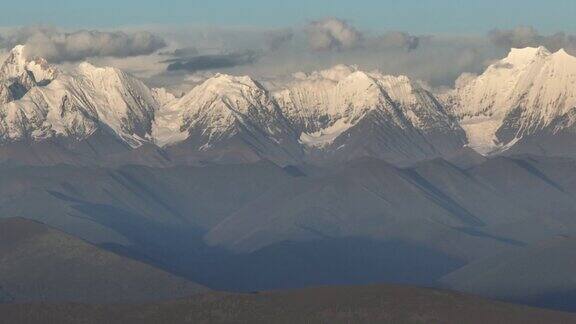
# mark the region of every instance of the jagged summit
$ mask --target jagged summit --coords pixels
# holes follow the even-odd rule
[[[163,146],[184,146],[203,155],[217,156],[217,159],[226,159],[230,151],[240,150],[241,160],[271,159],[282,164],[288,161],[296,161],[300,159],[301,152],[297,142],[297,137],[291,126],[284,116],[280,108],[269,92],[260,84],[249,77],[218,74],[192,89],[189,93],[161,109],[157,115],[153,131],[153,136],[157,144]]]
[[[504,60],[509,62],[526,63],[537,58],[548,57],[552,53],[548,49],[542,46],[538,47],[514,48],[512,48],[507,56]]]
[[[157,143],[162,146],[173,144],[187,138],[188,129],[195,126],[199,122],[205,123],[210,133],[209,137],[217,137],[233,128],[235,123],[247,120],[246,114],[257,115],[261,112],[278,113],[278,107],[276,107],[265,89],[251,78],[247,76],[240,77],[223,74],[218,74],[195,87],[181,98],[174,101],[159,112],[159,117],[155,125],[154,136]]]
[[[190,106],[196,100],[204,101],[213,99],[220,100],[229,100],[234,101],[243,99],[251,100],[250,97],[268,96],[267,91],[264,87],[249,76],[235,76],[224,74],[218,74],[213,77],[208,79],[194,88],[188,93],[182,97],[176,105],[182,107]],[[251,105],[247,104],[245,105],[237,105],[237,108],[247,108]]]
[[[561,50],[551,54],[544,46],[536,48],[512,49],[507,57],[489,66],[483,74],[470,81],[453,93],[454,103],[451,107],[466,131],[471,146],[482,153],[506,150],[521,139],[538,133],[553,125],[559,119],[563,119],[576,105],[576,90],[573,85],[576,80],[576,58]],[[569,127],[574,123],[566,121],[562,127]]]
[[[113,67],[100,67],[96,66],[89,62],[82,62],[77,65],[77,71],[83,74],[88,75],[118,74],[123,72],[121,70]]]
[[[310,73],[306,77],[301,76],[286,89],[276,92],[275,96],[281,107],[300,135],[300,142],[307,146],[312,155],[325,156],[330,159],[346,159],[363,156],[376,156],[396,161],[412,159],[416,160],[439,155],[444,151],[459,148],[463,145],[463,132],[446,112],[433,95],[405,76],[389,76],[377,71],[369,72],[361,71],[354,67],[340,65],[331,69]],[[341,157],[333,157],[334,153]]]
[[[231,86],[236,89],[239,87],[243,86],[251,88],[257,88],[264,89],[260,84],[251,77],[246,75],[242,76],[237,76],[226,74],[218,73],[201,84],[205,89],[210,90],[222,90],[222,88],[226,88]]]
[[[20,75],[25,71],[26,61],[23,52],[24,46],[18,45],[11,50],[8,56],[0,68],[0,79],[6,79],[18,77]]]
[[[287,160],[277,155],[288,155],[293,161],[301,158],[301,150],[307,151],[305,159],[320,161],[335,159],[346,160],[365,155],[388,158],[394,161],[417,160],[441,155],[445,152],[460,148],[463,144],[463,132],[431,94],[405,76],[389,76],[376,72],[366,72],[352,66],[339,65],[330,69],[303,74],[297,73],[286,89],[277,91],[272,94],[261,84],[248,76],[235,76],[218,74],[195,87],[181,98],[164,105],[156,115],[152,136],[157,145],[170,147],[187,145],[200,152],[221,151],[223,146],[229,151],[229,143],[239,138],[239,142],[249,145],[256,155],[274,160]],[[282,148],[278,151],[278,143],[284,143]]]
[[[294,78],[301,80],[319,80],[325,79],[337,82],[351,74],[358,71],[358,67],[353,65],[349,65],[339,64],[327,69],[318,71],[314,71],[310,73],[298,72],[294,74]]]
[[[57,68],[49,64],[45,59],[38,57],[28,58],[25,52],[25,45],[16,45],[10,52],[8,56],[0,68],[0,80],[20,77],[24,72],[29,72],[33,75],[36,82],[41,84],[50,82],[52,80],[57,76],[58,72]]]
[[[21,143],[52,141],[56,140],[71,143],[85,141],[97,134],[115,139],[120,146],[137,147],[148,140],[154,115],[159,106],[152,93],[142,82],[118,69],[112,68],[99,68],[87,63],[81,63],[75,70],[67,73],[58,72],[48,84],[32,84],[19,99],[0,106],[0,142],[5,143]],[[42,59],[27,61],[23,54],[23,46],[14,49],[3,66],[3,70],[6,74],[24,71],[24,75],[31,75],[30,67],[50,67],[43,70],[39,69],[35,71],[57,71],[44,63]]]
[[[11,50],[8,56],[0,67],[0,104],[4,104],[21,98],[33,87],[39,85],[45,85],[55,79],[58,73],[57,69],[49,64],[43,58],[28,59],[24,53],[25,47],[20,44]]]

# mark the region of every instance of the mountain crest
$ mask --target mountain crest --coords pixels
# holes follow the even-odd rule
[[[58,72],[57,68],[51,65],[43,58],[37,57],[31,59],[27,57],[25,45],[16,45],[10,52],[8,56],[0,68],[0,80],[3,80],[20,77],[24,72],[30,72],[34,77],[35,81],[39,84],[45,84],[53,80],[57,76]]]
[[[8,56],[0,68],[0,79],[4,80],[12,78],[16,78],[26,71],[26,65],[27,61],[24,56],[24,45],[18,45],[11,50]]]
[[[187,94],[162,108],[157,115],[152,135],[158,145],[172,147],[172,151],[179,150],[179,147],[191,147],[201,155],[224,160],[230,156],[230,151],[242,151],[238,154],[243,162],[263,158],[270,159],[281,164],[298,161],[300,153],[296,135],[271,94],[260,84],[249,77],[218,74],[195,87]]]
[[[552,54],[548,49],[543,46],[537,47],[515,48],[511,49],[508,55],[504,60],[511,62],[529,62],[537,58],[543,58],[547,57]]]
[[[573,85],[576,81],[576,58],[572,56],[562,49],[554,53],[541,46],[536,48],[512,49],[507,57],[493,64],[481,75],[471,80],[453,94],[455,104],[451,107],[466,131],[471,146],[482,153],[498,152],[508,149],[517,142],[525,138],[544,132],[557,132],[558,128],[553,124],[561,124],[564,130],[573,126],[573,118],[567,115],[576,107],[576,89]]]

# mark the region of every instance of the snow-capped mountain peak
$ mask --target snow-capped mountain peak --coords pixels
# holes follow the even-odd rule
[[[544,58],[550,55],[552,53],[548,49],[542,46],[537,47],[515,48],[512,48],[506,58],[505,57],[502,61],[513,64],[518,65],[528,64],[539,58]]]
[[[0,68],[0,79],[5,79],[14,78],[20,76],[25,70],[26,64],[26,60],[23,53],[24,49],[24,45],[18,45],[11,50],[8,56]]]
[[[377,71],[371,72],[362,71],[354,67],[340,65],[330,69],[297,76],[287,89],[276,91],[275,96],[284,113],[300,134],[300,142],[314,152],[341,152],[342,158],[347,159],[379,151],[384,147],[389,147],[389,152],[382,152],[382,157],[400,160],[411,156],[416,159],[437,154],[445,148],[462,146],[463,133],[431,93],[414,83],[407,76],[388,76]],[[414,148],[400,147],[410,141],[414,142]],[[430,136],[430,142],[422,136]],[[363,141],[360,137],[366,137]]]
[[[276,92],[275,96],[287,117],[291,119],[298,128],[305,132],[316,132],[323,128],[328,127],[338,119],[343,118],[348,120],[340,124],[350,124],[369,109],[376,107],[382,93],[377,81],[365,72],[359,71],[354,67],[339,65],[329,69],[310,73],[304,78],[298,78],[287,88]]]
[[[263,109],[273,113],[277,110],[267,91],[259,84],[248,76],[234,76],[223,74],[218,74],[195,87],[188,93],[181,98],[164,107],[159,113],[154,129],[154,136],[156,143],[162,146],[176,143],[188,137],[189,128],[194,127],[197,122],[205,125],[211,137],[219,136],[233,128],[235,122],[247,119],[246,114],[257,114]]]
[[[137,79],[115,68],[100,68],[87,63],[81,63],[75,70],[68,73],[58,72],[50,83],[32,87],[22,98],[0,106],[0,136],[2,142],[37,141],[59,138],[81,141],[88,138],[98,131],[116,138],[133,147],[139,146],[150,134],[155,112],[160,108],[150,89]],[[24,47],[15,47],[4,66],[5,73],[16,73],[23,70],[25,75],[31,74],[34,67],[39,72],[57,71],[41,59],[26,60],[23,53]]]
[[[452,108],[466,131],[471,146],[482,153],[505,150],[524,137],[541,131],[576,107],[576,58],[570,55],[563,49],[551,54],[545,47],[512,49],[507,57],[490,65],[484,73],[468,82],[453,93],[454,103]]]
[[[49,64],[43,58],[27,59],[25,52],[25,47],[20,45],[13,48],[6,59],[0,67],[0,104],[7,103],[19,99],[33,87],[39,85],[45,85],[53,80],[58,73],[57,69]]]
[[[302,73],[302,72],[295,74],[297,79],[320,80],[329,80],[337,82],[357,71],[358,71],[358,66],[340,64],[327,69],[318,71],[314,71],[310,73]]]
[[[208,79],[193,89],[180,100],[181,104],[194,100],[203,98],[206,99],[211,97],[226,98],[233,100],[244,97],[244,98],[248,97],[252,94],[263,94],[267,91],[263,88],[264,87],[248,76],[235,76],[224,74],[218,74]]]
[[[31,59],[27,57],[24,45],[16,45],[10,52],[8,56],[0,68],[0,80],[4,80],[12,78],[19,78],[24,72],[29,72],[33,75],[36,82],[40,84],[49,82],[55,78],[58,73],[58,69],[50,64],[43,58],[37,57]]]
[[[82,89],[91,89],[85,94],[92,100],[92,105],[96,110],[99,120],[111,128],[120,136],[132,146],[138,146],[146,138],[150,136],[152,124],[156,111],[161,107],[153,93],[144,83],[132,76],[116,68],[108,67],[97,67],[89,63],[85,62],[78,65],[76,79]]]
[[[218,74],[192,89],[189,93],[162,108],[157,116],[152,135],[159,146],[172,146],[182,142],[193,147],[201,152],[224,152],[230,150],[231,143],[236,142],[248,147],[254,155],[263,156],[278,161],[299,155],[299,150],[296,140],[296,136],[271,94],[259,83],[247,76],[234,76],[222,74]]]

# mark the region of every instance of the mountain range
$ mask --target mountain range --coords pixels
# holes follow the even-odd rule
[[[513,49],[508,56],[490,65],[482,75],[463,75],[453,89],[441,93],[407,77],[339,65],[326,70],[296,74],[277,83],[261,82],[247,76],[215,75],[178,97],[162,88],[150,88],[146,83],[116,68],[97,67],[85,61],[65,70],[41,58],[27,58],[23,46],[16,46],[0,68],[0,218],[9,220],[0,222],[0,301],[35,301],[57,300],[65,302],[138,301],[179,298],[209,289],[240,292],[301,288],[316,285],[355,285],[382,282],[443,287],[497,298],[566,310],[576,310],[573,252],[576,229],[576,150],[574,133],[576,59],[562,50],[552,53],[544,48]]]
[[[365,72],[351,66],[339,65],[327,70],[296,74],[272,90],[250,77],[219,74],[206,80],[178,99],[163,89],[152,89],[136,78],[115,68],[97,67],[85,62],[68,71],[62,71],[40,58],[26,58],[22,46],[16,46],[0,69],[0,136],[2,159],[31,164],[52,164],[61,162],[77,164],[143,164],[156,166],[182,164],[254,162],[265,159],[283,166],[306,163],[320,165],[340,163],[363,157],[378,158],[397,165],[406,165],[437,157],[451,157],[467,146],[485,155],[530,153],[541,155],[574,156],[572,136],[576,96],[572,87],[576,73],[576,59],[562,50],[552,54],[544,48],[513,49],[507,57],[491,64],[482,75],[461,77],[455,89],[437,94],[418,82],[403,76],[389,76],[377,71]]]

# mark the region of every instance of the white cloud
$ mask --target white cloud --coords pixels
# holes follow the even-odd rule
[[[503,30],[499,29],[495,29],[490,32],[488,36],[491,41],[494,45],[508,49],[511,48],[516,48],[531,47],[544,46],[550,50],[555,51],[563,48],[567,50],[572,50],[576,49],[576,36],[572,35],[568,35],[563,32],[559,32],[551,35],[541,35],[535,28],[528,26],[521,26],[513,29]]]
[[[340,50],[350,49],[355,47],[362,41],[362,34],[352,26],[345,21],[337,18],[326,18],[321,20],[311,22],[306,28],[309,44],[312,49],[317,51]]]
[[[29,56],[40,56],[54,63],[77,61],[92,57],[129,57],[150,54],[167,45],[164,39],[149,32],[141,31],[128,33],[122,31],[108,32],[88,30],[69,32],[62,32],[54,28],[38,27],[27,27],[10,31],[2,37],[2,43],[6,48],[19,44],[25,44],[25,54]]]

